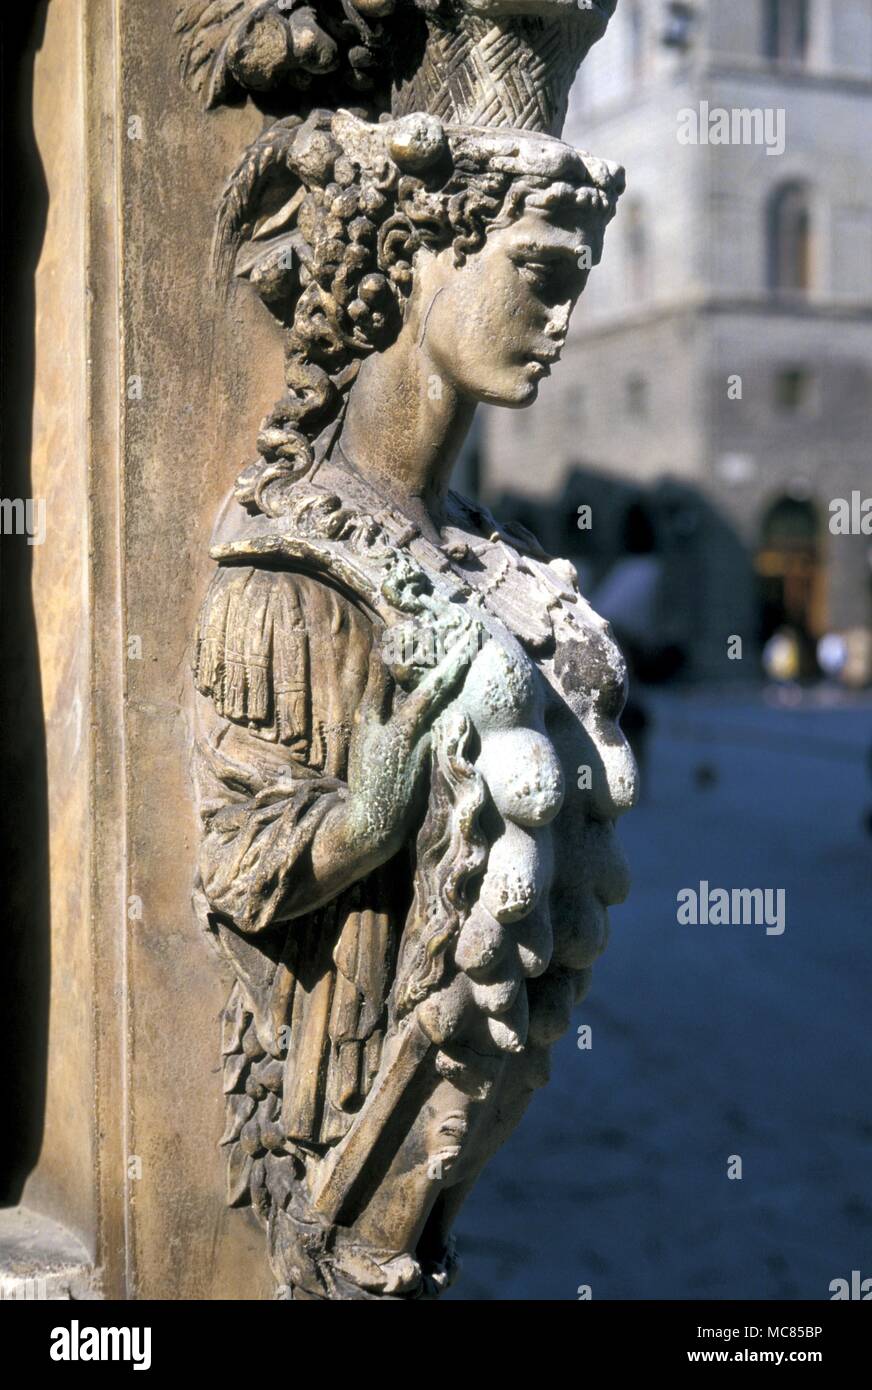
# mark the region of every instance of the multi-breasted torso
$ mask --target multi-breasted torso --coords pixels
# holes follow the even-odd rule
[[[488,847],[467,914],[451,946],[452,968],[468,977],[477,1018],[466,1029],[498,1050],[540,1052],[561,1034],[607,936],[607,905],[626,893],[625,869],[613,822],[635,799],[635,763],[617,722],[624,700],[625,668],[608,630],[579,593],[571,565],[546,557],[532,537],[450,493],[440,547],[424,540],[413,525],[352,477],[324,468],[291,519],[232,518],[219,527],[215,553],[222,561],[203,609],[195,661],[199,700],[198,781],[204,833],[200,865],[200,903],[237,973],[226,1021],[227,1143],[241,1142],[249,1159],[274,1136],[319,1147],[343,1136],[372,1086],[391,1019],[391,992],[413,891],[414,844],[325,907],[290,917],[283,907],[299,856],[306,854],[324,814],[343,797],[354,712],[366,698],[371,653],[392,620],[425,628],[435,613],[460,610],[473,618],[483,637],[453,708],[475,727],[474,762],[488,794],[480,819]],[[410,567],[431,589],[423,611],[412,612],[418,580],[398,595]],[[383,583],[377,557],[389,553],[390,579]]]

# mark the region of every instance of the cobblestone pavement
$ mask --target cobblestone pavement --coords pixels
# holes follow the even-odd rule
[[[872,841],[865,819],[871,804],[872,701],[805,697],[791,708],[762,695],[658,696],[644,799],[623,824],[622,837],[635,875],[631,898],[612,912],[612,938],[574,1023],[592,1025],[592,1049],[581,1051],[574,1031],[555,1049],[552,1082],[536,1096],[521,1126],[480,1181],[457,1222],[463,1273],[449,1298],[575,1300],[579,1285],[590,1285],[593,1298],[827,1299],[832,1278],[872,1273]],[[677,925],[676,894],[705,880],[713,887],[785,888],[786,931],[768,937],[763,926]],[[742,1157],[742,1180],[726,1177],[731,1154]]]

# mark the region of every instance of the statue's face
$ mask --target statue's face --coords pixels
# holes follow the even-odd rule
[[[600,260],[602,228],[586,229],[556,221],[542,210],[528,207],[512,225],[490,230],[485,245],[458,269],[449,248],[437,255],[424,251],[416,257],[413,311],[407,324],[415,330],[417,344],[430,356],[436,372],[466,398],[512,407],[525,407],[537,397],[538,385],[560,356],[574,305],[585,285],[590,266]]]

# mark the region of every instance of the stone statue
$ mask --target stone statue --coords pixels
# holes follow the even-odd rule
[[[478,401],[526,407],[557,356],[624,183],[622,171],[535,129],[446,123],[429,111],[369,121],[350,111],[315,108],[271,123],[229,180],[219,212],[214,249],[218,276],[247,278],[285,331],[285,392],[261,426],[257,459],[241,473],[218,521],[211,551],[218,565],[203,606],[194,654],[198,728],[196,773],[202,828],[196,903],[237,979],[225,1011],[223,1045],[229,1202],[252,1207],[265,1227],[280,1298],[399,1299],[437,1296],[455,1273],[451,1224],[486,1161],[517,1124],[606,942],[608,908],[628,891],[613,821],[635,800],[635,764],[617,722],[625,696],[625,667],[606,627],[581,596],[571,564],[550,558],[523,527],[505,526],[449,489],[451,470]],[[247,8],[272,21],[293,8],[280,2]]]

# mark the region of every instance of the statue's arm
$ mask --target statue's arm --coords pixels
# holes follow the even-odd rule
[[[247,770],[257,769],[265,776],[262,785],[252,781],[243,793],[237,779],[231,789],[216,790],[213,781],[203,807],[203,829],[199,853],[199,878],[211,910],[229,919],[244,933],[257,933],[276,923],[313,911],[367,872],[370,865],[362,854],[353,854],[343,830],[347,814],[347,786],[339,780],[306,773],[288,759],[286,768],[278,774],[272,765],[265,769],[262,748],[245,749]],[[246,735],[233,728],[217,746],[200,742],[200,766],[227,761],[228,769],[236,764],[236,755]],[[199,779],[203,790],[216,774],[201,771]]]
[[[353,706],[344,778],[329,776],[312,769],[288,748],[266,743],[239,724],[219,715],[210,700],[200,709],[204,724],[198,744],[198,777],[203,825],[199,865],[201,885],[212,910],[230,918],[241,931],[255,934],[273,924],[311,913],[394,856],[411,836],[423,803],[430,723],[455,691],[469,663],[469,653],[461,644],[430,670],[411,694],[399,691],[373,640],[357,691],[347,692]],[[337,648],[336,663],[343,664],[343,649]]]

